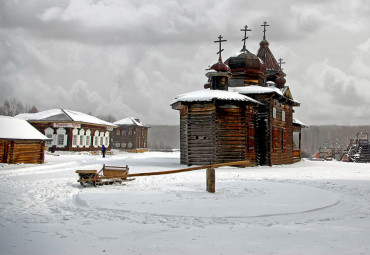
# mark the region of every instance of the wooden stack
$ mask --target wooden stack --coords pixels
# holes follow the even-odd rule
[[[44,155],[45,141],[32,141],[14,140],[10,141],[4,140],[0,140],[0,161],[3,163],[13,164],[18,163],[44,163]]]

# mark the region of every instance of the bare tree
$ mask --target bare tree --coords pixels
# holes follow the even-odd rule
[[[9,100],[5,100],[5,101],[1,107],[0,105],[0,115],[10,116],[14,116],[18,114],[27,112],[30,113],[34,113],[38,112],[36,106],[31,106],[33,107],[28,106],[24,106],[21,102],[14,98],[13,98]]]

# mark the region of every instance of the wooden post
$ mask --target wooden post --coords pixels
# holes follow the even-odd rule
[[[206,174],[207,184],[207,191],[211,193],[215,193],[215,168],[207,168]]]

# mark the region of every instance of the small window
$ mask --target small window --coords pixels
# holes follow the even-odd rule
[[[127,144],[126,146],[126,143],[121,143],[122,148],[126,148]]]
[[[64,144],[64,135],[62,134],[58,134],[57,136],[58,144],[59,146],[63,146]]]
[[[46,141],[46,145],[49,146],[53,145],[52,144],[52,140],[48,140],[50,141]],[[52,139],[52,134],[47,134],[46,136],[51,139]]]
[[[128,135],[132,135],[132,129],[129,129]]]
[[[282,110],[282,121],[285,121],[285,112],[286,111]]]
[[[73,135],[73,138],[72,145],[75,146],[77,145],[77,135]]]
[[[115,145],[118,149],[120,147],[120,143],[116,143]]]
[[[130,141],[128,144],[128,148],[131,148],[129,149],[133,148],[133,145]]]
[[[122,130],[122,136],[126,136],[126,130]]]
[[[117,129],[116,132],[117,135],[120,135],[120,129]]]
[[[272,115],[273,113],[273,118],[277,119],[276,118],[276,113],[277,111],[275,107],[273,107],[273,111]]]
[[[90,146],[90,136],[86,136],[85,139],[85,144],[86,146]]]

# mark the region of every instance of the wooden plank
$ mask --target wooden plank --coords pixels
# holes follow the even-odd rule
[[[128,177],[147,176],[156,175],[171,174],[183,172],[198,170],[210,168],[216,168],[226,166],[241,166],[245,165],[250,164],[250,161],[249,160],[245,160],[243,161],[239,161],[224,163],[207,165],[203,166],[194,167],[183,169],[174,170],[157,172],[142,173],[132,174],[128,174]]]

